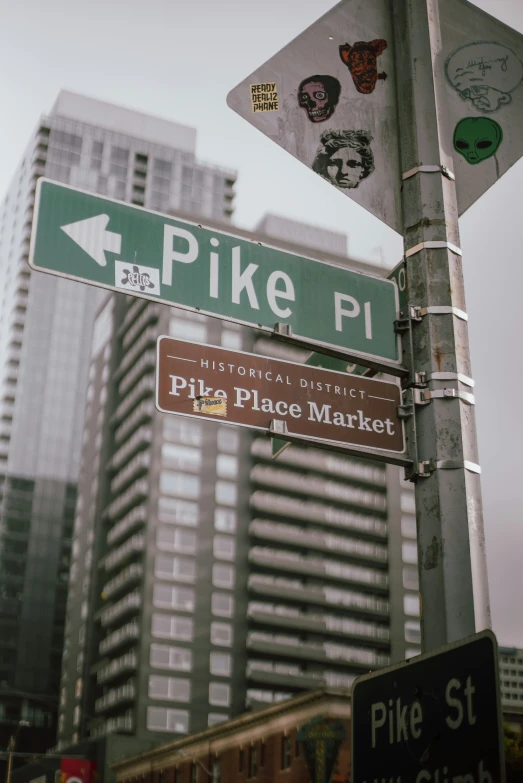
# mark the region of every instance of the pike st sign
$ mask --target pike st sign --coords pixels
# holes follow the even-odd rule
[[[504,783],[504,773],[497,645],[495,635],[490,631],[484,631],[456,643],[358,678],[352,687],[352,783]]]
[[[156,405],[159,411],[246,426],[268,432],[274,420],[285,422],[289,433],[307,437],[308,442],[325,442],[390,452],[390,456],[404,452],[403,424],[398,415],[400,388],[394,383],[362,377],[241,352],[162,336],[158,338],[157,385]]]
[[[37,188],[29,264],[33,269],[210,315],[272,332],[278,323],[285,325],[296,338],[305,340],[315,347],[341,349],[364,363],[365,356],[384,361],[386,366],[399,364],[398,338],[394,331],[398,305],[397,289],[393,282],[287,252],[266,245],[85,192],[40,178]]]

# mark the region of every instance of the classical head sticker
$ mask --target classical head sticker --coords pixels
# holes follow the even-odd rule
[[[332,116],[338,103],[341,90],[340,82],[334,77],[327,75],[313,75],[303,80],[300,84],[298,90],[298,101],[300,106],[306,111],[308,118],[311,122],[323,122]]]
[[[378,72],[377,58],[384,50],[387,46],[387,42],[382,39],[376,39],[369,42],[358,41],[352,45],[347,43],[339,47],[339,51],[341,59],[347,66],[350,72],[357,91],[363,94],[369,94],[373,92],[378,79],[384,80],[388,77],[385,72]]]
[[[475,109],[483,113],[495,112],[512,101],[511,93],[519,86],[523,78],[523,65],[515,53],[504,45],[494,42],[476,42],[456,49],[447,59],[444,66],[447,81],[463,100],[471,103]]]
[[[336,186],[342,188],[355,188],[374,171],[374,159],[370,144],[373,136],[366,130],[327,130],[320,136],[320,143],[312,167],[315,172]]]
[[[460,154],[471,164],[476,164],[494,155],[498,149],[503,139],[502,129],[498,123],[488,117],[468,117],[461,120],[456,126],[453,137],[454,149]]]

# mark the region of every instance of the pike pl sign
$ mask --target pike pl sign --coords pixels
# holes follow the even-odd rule
[[[365,356],[383,362],[385,367],[399,364],[398,335],[393,331],[398,307],[397,287],[393,282],[301,256],[259,243],[82,191],[41,178],[37,186],[29,262],[33,269],[232,321],[272,332],[278,323],[289,327],[294,338],[305,340],[315,347],[340,349],[364,363]]]
[[[497,644],[494,634],[487,630],[442,648],[356,679],[352,692],[352,783],[504,783],[503,746]]]
[[[323,442],[398,453],[404,452],[403,424],[397,415],[400,402],[400,387],[394,383],[362,377],[232,350],[162,336],[158,338],[157,384],[156,407],[162,412],[207,419],[268,431],[275,420],[285,422],[289,434],[304,436],[311,442]]]

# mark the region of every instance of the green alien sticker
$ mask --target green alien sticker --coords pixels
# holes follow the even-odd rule
[[[453,141],[454,149],[465,158],[467,162],[474,165],[494,155],[497,151],[503,139],[503,132],[499,124],[490,118],[484,117],[468,117],[459,121],[454,131]]]

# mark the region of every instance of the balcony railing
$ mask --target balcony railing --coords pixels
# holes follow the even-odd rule
[[[298,638],[285,635],[277,635],[255,632],[250,632],[247,638],[247,648],[255,651],[281,655],[295,659],[308,659],[322,662],[326,661],[348,663],[353,666],[365,669],[388,665],[390,661],[390,655],[366,649],[346,646],[329,642],[318,643],[302,641]]]
[[[97,671],[96,677],[98,684],[102,684],[118,677],[122,674],[137,669],[138,661],[136,650],[134,649],[115,659]]]
[[[130,680],[122,686],[110,690],[102,697],[95,701],[95,712],[101,712],[120,704],[134,700],[136,695],[136,691],[133,680]]]
[[[108,607],[103,610],[100,617],[101,625],[105,627],[112,624],[126,615],[139,611],[142,601],[140,592],[136,591],[126,595],[114,604]]]
[[[252,574],[248,581],[248,587],[251,592],[260,595],[278,599],[284,595],[286,601],[295,601],[300,604],[307,603],[335,608],[345,608],[350,609],[352,613],[371,614],[381,617],[386,617],[390,609],[387,601],[365,593],[333,587],[309,587],[300,580],[296,580],[259,574]]]
[[[110,598],[131,584],[141,581],[143,573],[143,566],[139,563],[132,563],[121,571],[121,572],[105,584],[102,590],[103,596],[106,598]]]
[[[130,622],[109,634],[100,642],[99,649],[100,654],[104,655],[110,651],[115,649],[130,641],[137,639],[139,636],[139,625],[135,622]]]
[[[253,493],[250,500],[251,506],[259,511],[285,517],[289,517],[294,520],[305,520],[325,525],[331,527],[353,530],[367,536],[385,538],[387,534],[387,525],[384,520],[368,514],[360,513],[322,503],[316,501],[304,500],[259,490]]]
[[[275,541],[290,544],[298,548],[328,551],[346,555],[357,559],[375,561],[386,564],[388,559],[388,550],[386,546],[323,532],[307,530],[296,526],[259,519],[254,519],[249,526],[249,532],[252,537],[264,540]]]
[[[143,503],[142,505],[136,506],[117,523],[111,528],[107,535],[107,540],[108,544],[113,544],[133,529],[144,524],[147,518],[147,511],[146,507]]]
[[[255,483],[274,487],[285,490],[287,492],[301,493],[336,501],[376,509],[380,511],[386,511],[386,497],[383,493],[350,485],[312,474],[306,474],[258,464],[253,467],[250,474],[251,480]]]
[[[366,585],[371,590],[387,591],[388,579],[387,574],[371,569],[345,563],[312,557],[304,557],[296,553],[265,547],[254,546],[249,550],[249,560],[254,564],[271,569],[280,569],[290,572],[318,576],[338,581],[338,580]]]
[[[129,558],[143,551],[145,547],[145,536],[142,534],[136,534],[132,536],[119,547],[105,557],[104,564],[105,570],[109,571],[121,565]]]
[[[293,446],[293,448],[283,451],[278,458],[278,463],[299,467],[309,470],[318,470],[339,477],[353,479],[359,482],[366,483],[376,486],[384,487],[386,483],[386,477],[384,468],[369,463],[365,464],[348,458],[327,453]],[[272,460],[272,446],[268,439],[258,438],[251,444],[251,452],[254,456]]]

